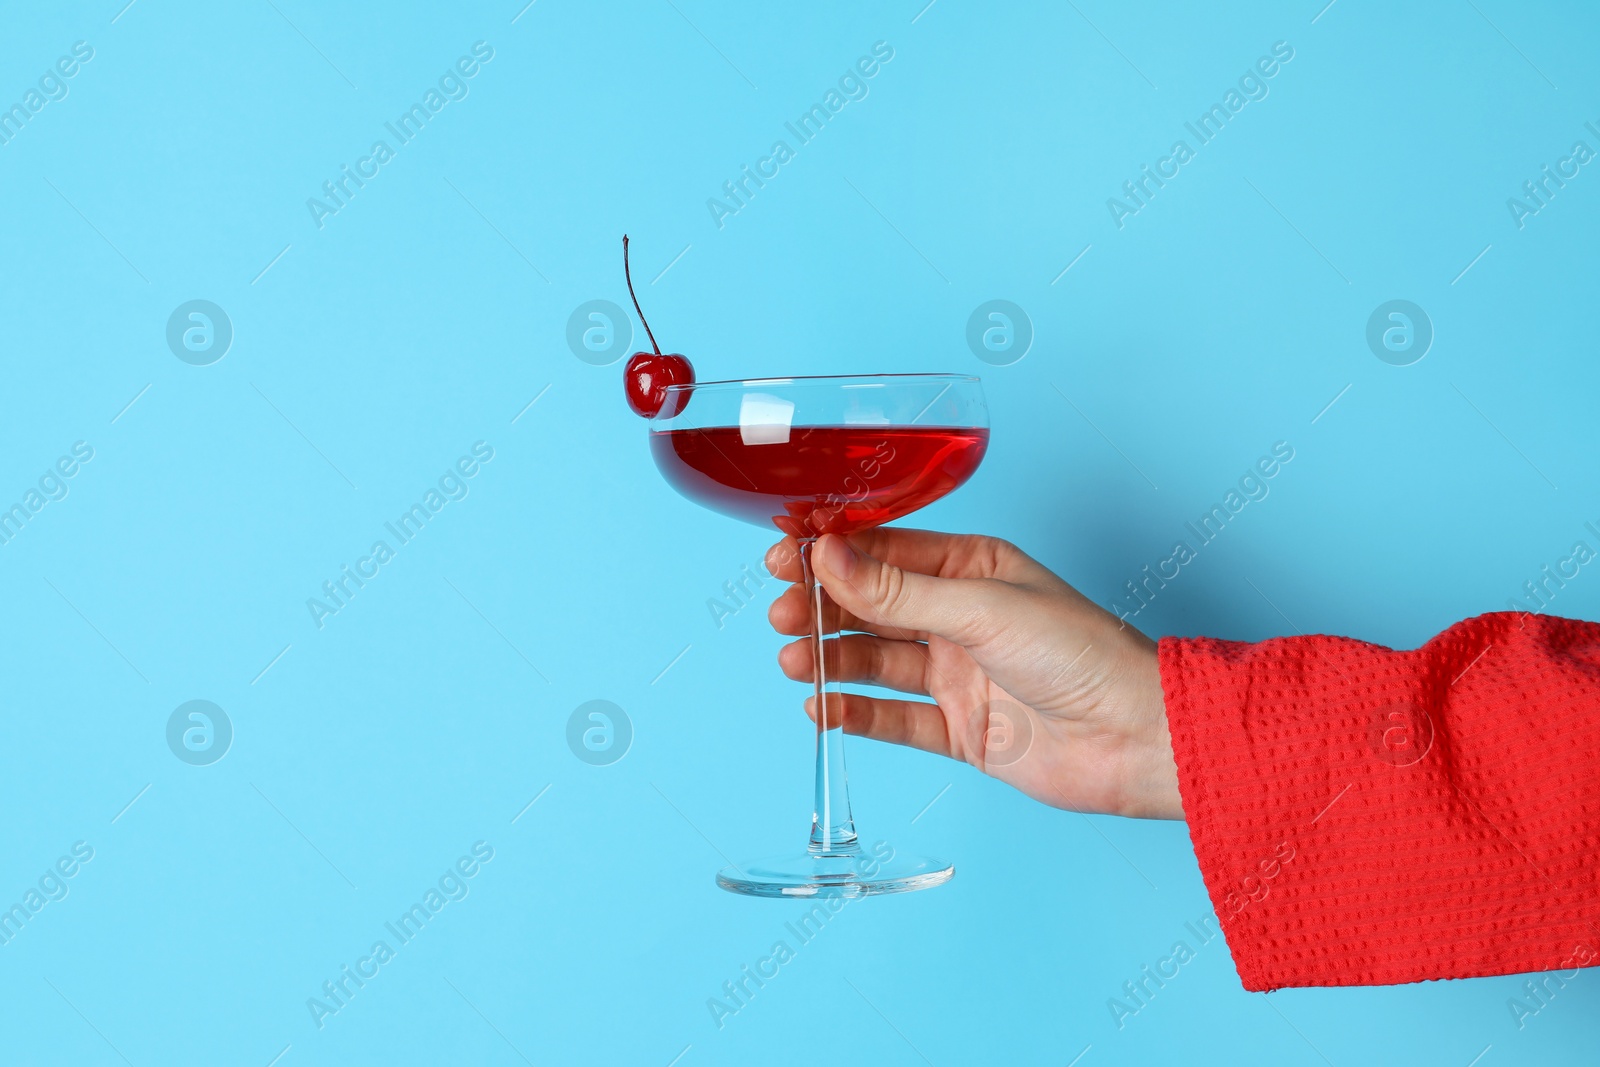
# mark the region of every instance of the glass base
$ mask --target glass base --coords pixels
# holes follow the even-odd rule
[[[809,851],[718,871],[716,883],[725,890],[744,895],[779,898],[853,897],[910,892],[944,884],[954,875],[954,866],[932,858],[891,854],[886,859],[864,852],[823,854]]]

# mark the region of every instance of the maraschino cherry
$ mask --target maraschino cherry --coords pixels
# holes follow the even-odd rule
[[[625,274],[631,298],[652,345],[653,352],[638,352],[631,356],[624,367],[625,389],[629,405],[638,414],[646,418],[671,417],[681,411],[688,398],[689,390],[681,390],[674,394],[672,410],[662,410],[667,398],[667,387],[673,385],[689,385],[695,381],[691,363],[683,355],[662,353],[642,312],[633,289],[628,262],[628,236],[623,236]]]

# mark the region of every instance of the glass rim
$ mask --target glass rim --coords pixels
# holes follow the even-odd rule
[[[981,383],[981,379],[974,375],[954,373],[893,372],[883,373],[770,377],[670,384],[665,387],[666,392],[728,386],[773,386],[798,383],[814,383],[845,382],[890,379],[901,381],[910,379],[931,382],[962,382]]]

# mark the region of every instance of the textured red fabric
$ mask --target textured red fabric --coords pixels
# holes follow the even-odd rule
[[[1200,867],[1244,988],[1379,984],[1553,970],[1566,971],[1600,961],[1600,624],[1516,613],[1494,613],[1463,621],[1413,651],[1397,651],[1345,638],[1312,635],[1251,644],[1210,639],[1162,639],[1158,657],[1183,805]]]

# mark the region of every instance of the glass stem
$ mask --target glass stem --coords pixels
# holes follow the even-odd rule
[[[813,823],[809,843],[810,852],[821,855],[851,855],[859,850],[849,799],[843,747],[842,694],[830,691],[832,681],[827,653],[832,642],[826,641],[823,616],[824,590],[816,580],[812,566],[813,538],[800,541],[800,553],[804,585],[809,605],[814,672],[814,695],[817,735]]]

